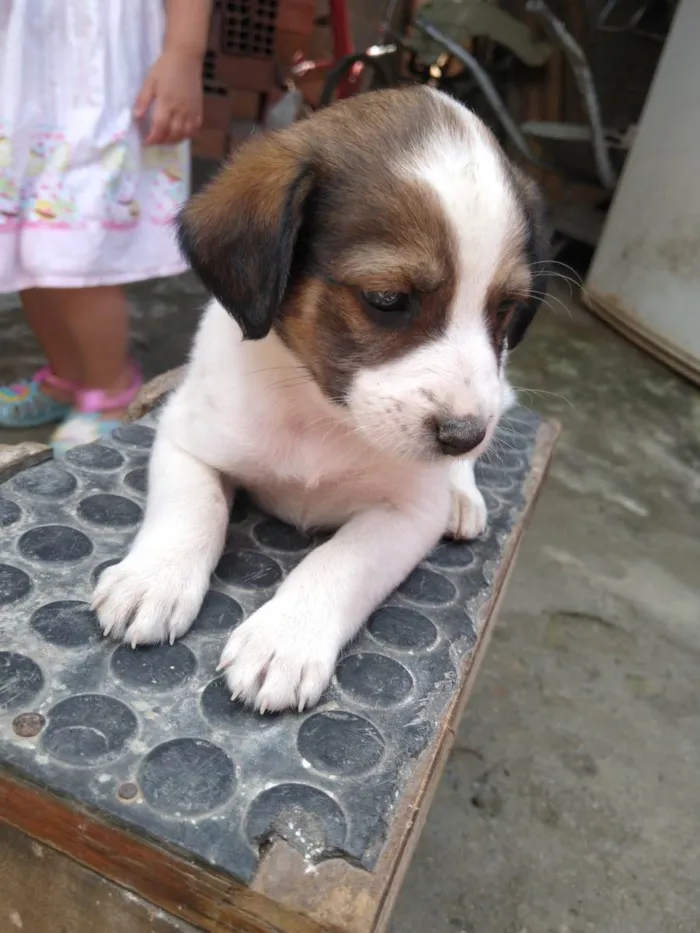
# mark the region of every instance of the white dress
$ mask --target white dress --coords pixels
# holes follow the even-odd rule
[[[144,147],[144,127],[132,119],[134,103],[152,64],[161,52],[165,20],[163,0],[0,0],[0,294],[35,287],[82,287],[130,282],[178,273],[186,267],[175,242],[172,219],[189,191],[189,145]]]

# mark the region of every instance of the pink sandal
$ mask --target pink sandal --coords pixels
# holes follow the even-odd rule
[[[81,389],[76,392],[76,404],[70,415],[53,433],[51,443],[56,457],[60,457],[71,447],[91,443],[110,434],[122,423],[122,419],[107,419],[102,416],[111,411],[126,410],[143,386],[143,379],[139,368],[132,363],[132,380],[128,388],[113,396],[100,389]]]

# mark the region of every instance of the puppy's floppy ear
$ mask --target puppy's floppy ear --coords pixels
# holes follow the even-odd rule
[[[511,166],[513,180],[525,213],[527,227],[526,234],[526,251],[527,259],[532,271],[531,296],[527,303],[520,306],[516,311],[510,322],[507,333],[508,348],[512,349],[522,341],[548,289],[550,276],[549,259],[550,261],[551,233],[548,227],[545,202],[536,183],[515,166]]]
[[[242,147],[209,185],[189,201],[178,217],[178,237],[182,251],[205,286],[238,323],[246,339],[260,339],[268,334],[286,291],[297,237],[303,220],[304,204],[314,185],[314,171],[295,135],[288,131],[267,135],[254,136]]]

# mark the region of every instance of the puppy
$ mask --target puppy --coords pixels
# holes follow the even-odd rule
[[[462,540],[477,537],[487,525],[486,506],[474,480],[473,462],[488,448],[500,417],[514,398],[505,374],[506,353],[521,340],[545,289],[540,203],[535,189],[506,159],[493,137],[475,115],[444,94],[423,87],[370,93],[336,105],[276,134],[253,137],[183,212],[178,226],[182,249],[213,297],[203,316],[184,383],[163,409],[152,454],[145,520],[126,559],[102,574],[93,600],[103,632],[135,646],[174,640],[188,631],[199,610],[224,545],[234,487],[245,487],[263,509],[298,527],[340,529],[288,575],[272,599],[232,632],[220,659],[232,696],[264,712],[314,705],[331,679],[338,654],[372,612],[447,533]]]

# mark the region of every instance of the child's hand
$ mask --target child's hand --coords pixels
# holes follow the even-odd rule
[[[200,56],[166,50],[156,61],[146,79],[135,104],[134,115],[137,120],[141,120],[152,107],[149,131],[145,141],[146,145],[173,144],[192,137],[201,125],[203,102],[202,73],[202,60]]]

